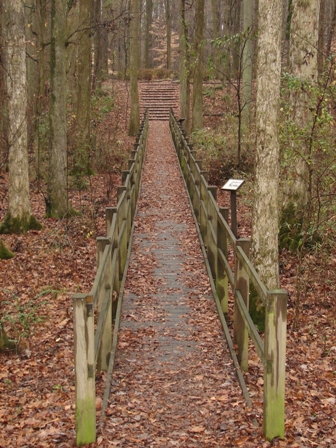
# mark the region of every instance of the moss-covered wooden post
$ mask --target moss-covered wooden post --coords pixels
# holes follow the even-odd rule
[[[248,371],[248,330],[237,303],[235,303],[234,312],[234,341],[238,346],[238,360],[243,371]],[[235,265],[235,291],[239,290],[247,309],[249,308],[249,277],[243,265],[236,256]],[[251,243],[249,239],[239,239],[236,246],[240,246],[246,255],[249,256],[249,252]]]
[[[73,298],[74,328],[75,358],[75,385],[76,407],[76,444],[79,446],[95,442],[96,438],[96,419],[95,396],[95,377],[94,354],[94,326],[93,297],[85,294],[76,294]]]
[[[98,372],[108,370],[109,354],[111,350],[112,342],[112,310],[109,308],[105,322],[104,330],[98,356],[97,367]],[[99,318],[105,299],[105,296],[110,287],[112,273],[111,272],[111,255],[106,262],[108,263],[105,267],[105,272],[100,274],[104,277],[104,282],[102,282],[101,286],[97,292],[97,305],[98,313],[97,318]],[[97,270],[98,271],[105,248],[110,244],[109,238],[102,237],[98,237],[96,241],[96,248]]]
[[[226,314],[228,313],[228,277],[225,270],[225,266],[222,259],[221,254],[223,254],[227,261],[228,258],[228,245],[227,236],[225,230],[219,221],[217,228],[217,247],[218,251],[217,258],[217,266],[216,289],[221,305],[222,312]],[[226,221],[228,221],[229,209],[227,208],[220,207],[219,210],[220,213]]]
[[[284,438],[285,406],[285,375],[286,353],[287,304],[288,295],[286,291],[282,290],[268,291],[265,318],[265,336],[264,387],[264,414],[263,427],[265,436],[267,440],[271,440],[275,437]]]
[[[208,219],[207,220],[208,247],[207,255],[213,278],[216,282],[217,274],[217,211],[216,207],[217,195],[218,186],[208,186],[208,194],[209,198],[207,206]]]

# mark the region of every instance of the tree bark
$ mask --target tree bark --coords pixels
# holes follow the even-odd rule
[[[146,3],[146,10],[145,27],[145,31],[144,52],[144,66],[147,70],[151,67],[150,60],[150,51],[151,33],[150,35],[152,23],[153,7],[153,1],[151,0],[147,0]]]
[[[195,29],[194,48],[195,57],[193,75],[193,93],[192,116],[192,132],[203,128],[203,94],[202,90],[203,86],[203,44],[204,22],[204,0],[196,0],[195,8],[196,22]]]
[[[181,117],[185,119],[183,125],[186,131],[189,131],[190,127],[190,64],[189,47],[188,26],[186,20],[186,0],[180,0],[180,25],[179,29],[180,39],[180,113]]]
[[[301,83],[308,83],[315,84],[318,78],[317,53],[318,41],[318,31],[320,0],[308,0],[304,2],[300,0],[293,0],[293,12],[291,20],[290,35],[290,51],[289,55],[290,71],[293,76]],[[309,200],[308,194],[309,190],[309,152],[308,143],[307,142],[300,148],[301,153],[296,156],[293,165],[294,170],[290,184],[285,193],[285,205],[291,204],[301,213],[303,209]],[[304,129],[312,122],[313,116],[309,106],[309,97],[307,88],[302,86],[302,88],[291,90],[292,119],[298,129]]]
[[[252,97],[252,85],[253,59],[252,54],[253,50],[252,31],[253,25],[252,21],[253,11],[253,0],[244,0],[243,7],[244,13],[243,17],[244,19],[244,31],[245,35],[244,40],[243,59],[242,68],[242,109],[242,123],[245,128],[249,126]]]
[[[253,218],[252,223],[253,241],[252,246],[255,265],[262,280],[268,289],[277,289],[279,285],[278,246],[278,199],[279,165],[278,118],[280,95],[281,49],[282,19],[282,2],[278,0],[259,0],[258,47],[257,70],[256,121],[256,152]]]
[[[8,208],[6,216],[0,231],[8,233],[14,232],[18,233],[23,232],[33,227],[40,227],[32,215],[31,211],[29,189],[29,180],[27,120],[27,84],[25,24],[24,3],[20,0],[6,0],[4,4],[4,24],[3,28],[5,44],[6,87],[8,100],[8,119],[9,163]]]
[[[8,140],[8,101],[6,83],[6,71],[4,62],[5,60],[5,42],[3,30],[3,22],[4,21],[0,20],[0,99],[1,103],[0,118],[0,166],[7,164],[8,160],[8,151],[9,147]],[[3,3],[4,2],[0,2],[0,17],[3,17],[4,12]]]
[[[334,0],[333,3],[334,3],[333,8],[333,13],[330,27],[327,40],[326,55],[327,58],[330,55],[331,51],[331,47],[334,34],[336,26],[336,0]]]
[[[171,70],[171,37],[172,33],[171,24],[171,9],[170,0],[165,0],[166,18],[166,26],[167,54],[167,62],[166,66],[167,70]]]
[[[319,76],[323,74],[324,69],[325,57],[325,42],[326,38],[325,34],[326,16],[325,11],[326,13],[326,0],[320,0],[319,20],[318,37],[318,47],[317,58],[318,72]]]
[[[78,45],[78,86],[76,134],[76,149],[74,165],[72,171],[77,174],[82,174],[86,175],[91,173],[89,162],[90,152],[90,134],[91,104],[90,100],[91,92],[91,0],[81,0],[79,10],[79,25],[80,31]]]
[[[50,136],[48,188],[48,196],[46,202],[46,212],[47,216],[58,218],[64,217],[68,210],[67,179],[67,131],[66,108],[67,93],[66,84],[66,3],[62,0],[51,0],[51,45],[50,68],[50,110],[49,114]]]
[[[140,124],[139,98],[138,89],[138,60],[139,38],[138,32],[139,30],[138,24],[139,16],[139,0],[131,0],[130,7],[131,18],[130,31],[130,93],[131,109],[130,113],[129,136],[136,136],[138,132]]]
[[[212,35],[213,41],[216,41],[219,36],[219,1],[217,0],[211,0],[211,4],[212,24]],[[219,51],[217,47],[218,46],[214,46],[212,52],[213,63],[216,71],[217,69],[218,71],[220,64],[220,60]],[[219,77],[217,74],[219,72],[216,72],[216,74],[217,78]]]

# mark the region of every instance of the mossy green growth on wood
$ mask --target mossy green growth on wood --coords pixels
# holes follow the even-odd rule
[[[26,217],[20,218],[15,218],[11,216],[11,215],[7,213],[3,221],[0,226],[0,234],[18,234],[25,233],[30,230],[41,230],[42,226],[32,214],[28,219]]]
[[[0,322],[0,351],[12,350],[16,348],[16,342],[9,339],[6,334]]]
[[[293,203],[290,203],[287,207],[283,209],[280,217],[279,240],[279,244],[280,248],[287,249],[291,251],[295,251],[299,249],[303,246],[308,249],[315,247],[322,242],[321,237],[313,226],[309,224],[304,225],[304,218],[302,210],[297,210]]]
[[[265,328],[265,308],[253,284],[250,281],[249,296],[249,313],[253,322],[257,328],[259,332],[264,332]]]
[[[0,241],[0,259],[4,260],[13,258],[14,256],[14,254],[6,248],[1,240]]]
[[[96,424],[95,401],[95,397],[93,396],[86,399],[76,399],[76,445],[80,446],[95,442],[96,440]]]

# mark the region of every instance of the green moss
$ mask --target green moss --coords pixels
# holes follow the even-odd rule
[[[297,210],[292,202],[287,207],[283,209],[280,217],[279,240],[279,247],[293,251],[297,251],[303,244],[308,249],[312,249],[322,242],[321,237],[314,227],[308,223],[304,226],[303,222],[304,220],[302,211]],[[306,227],[306,230],[303,228]]]
[[[18,234],[25,233],[30,230],[41,230],[42,226],[32,214],[29,218],[13,218],[8,212],[0,226],[0,233],[5,234],[13,234],[11,233]]]
[[[46,218],[61,219],[68,217],[78,216],[81,213],[76,212],[74,209],[70,207],[64,214],[63,210],[61,213],[56,207],[54,209],[52,206],[52,202],[48,199],[45,200],[46,204]]]
[[[96,440],[96,422],[95,405],[95,401],[94,397],[89,397],[86,399],[76,400],[76,442],[77,446],[80,446],[95,442]]]
[[[0,323],[0,351],[11,350],[12,350],[16,348],[16,343],[8,338]]]
[[[14,254],[7,249],[4,245],[2,241],[0,239],[0,259],[10,259],[14,257]]]
[[[252,283],[250,283],[249,304],[249,313],[256,327],[257,327],[258,331],[263,332],[265,329],[265,308],[256,291]]]

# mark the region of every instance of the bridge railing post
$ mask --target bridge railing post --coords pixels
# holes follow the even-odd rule
[[[96,417],[95,394],[95,377],[94,354],[94,326],[93,297],[85,294],[76,294],[73,298],[73,309],[74,323],[75,363],[76,426],[76,440],[77,446],[79,446],[95,442],[96,438]]]
[[[264,408],[263,427],[265,436],[269,441],[276,437],[284,438],[285,406],[285,375],[286,353],[287,302],[288,298],[287,292],[282,290],[269,291],[267,297],[265,321],[264,370]]]
[[[228,241],[226,233],[222,226],[220,222],[217,223],[217,266],[216,289],[221,304],[221,308],[224,314],[228,314],[228,302],[229,298],[228,285],[229,283],[222,257],[222,253],[227,261],[228,257]],[[220,207],[219,212],[223,217],[228,222],[229,208]]]
[[[246,325],[238,305],[236,296],[237,292],[240,293],[247,309],[249,308],[249,278],[244,266],[240,261],[238,257],[235,257],[235,295],[234,318],[234,343],[236,343],[238,347],[238,352],[237,356],[242,370],[247,372],[248,368],[248,328]],[[240,239],[236,241],[237,246],[241,248],[248,257],[251,243],[249,239]]]
[[[108,371],[108,361],[109,355],[112,345],[112,309],[107,314],[107,318],[106,318],[103,332],[102,341],[100,345],[97,363],[97,371]],[[110,255],[107,259],[107,265],[105,268],[105,272],[104,281],[98,292],[97,303],[97,312],[98,310],[97,318],[98,320],[105,300],[105,295],[109,285],[111,281],[110,276],[112,275],[111,268],[111,259]],[[96,250],[97,268],[97,272],[98,272],[101,260],[106,247],[110,245],[110,239],[103,237],[98,237],[96,241]]]

